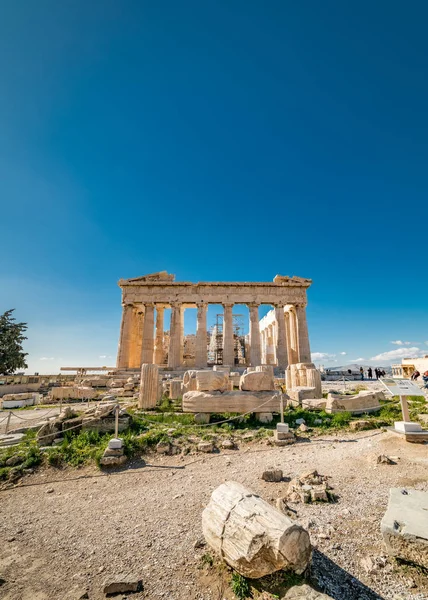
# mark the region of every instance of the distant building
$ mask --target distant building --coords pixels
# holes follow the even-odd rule
[[[412,374],[415,370],[419,371],[422,374],[428,370],[428,354],[423,357],[419,358],[403,358],[401,364],[396,364],[392,365],[392,373],[394,378],[410,378]]]

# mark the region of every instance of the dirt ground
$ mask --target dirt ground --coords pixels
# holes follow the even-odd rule
[[[194,545],[201,537],[201,514],[214,488],[226,480],[236,480],[260,494],[266,501],[273,502],[285,493],[287,482],[267,483],[261,479],[261,472],[268,467],[282,468],[286,479],[315,468],[323,475],[328,475],[338,499],[336,504],[294,505],[298,521],[309,530],[314,547],[312,579],[337,599],[428,599],[428,579],[414,568],[399,566],[387,559],[380,532],[380,521],[386,509],[389,488],[396,486],[428,490],[428,462],[427,445],[408,444],[391,432],[368,431],[351,434],[326,435],[283,448],[268,446],[265,442],[241,445],[240,449],[211,455],[166,456],[149,455],[143,460],[132,462],[126,470],[109,474],[102,473],[95,468],[58,470],[50,468],[25,477],[18,486],[0,492],[0,597],[4,600],[79,600],[86,590],[90,600],[104,599],[103,583],[110,576],[126,573],[144,581],[144,591],[122,597],[131,600],[164,598],[170,600],[228,600],[235,597],[226,582],[230,576],[227,572],[205,566],[202,558],[210,549]],[[382,453],[397,458],[397,465],[378,465],[375,458]],[[372,570],[366,566],[369,556],[380,563]]]

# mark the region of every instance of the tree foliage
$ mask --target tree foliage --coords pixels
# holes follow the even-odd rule
[[[12,374],[18,369],[27,368],[27,364],[25,358],[28,354],[23,351],[22,342],[28,338],[23,334],[27,329],[27,323],[16,323],[15,319],[12,315],[15,309],[10,309],[0,316],[0,375],[5,375]]]

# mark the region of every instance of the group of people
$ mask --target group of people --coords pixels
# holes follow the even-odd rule
[[[376,379],[378,379],[385,376],[386,374],[385,370],[375,368],[374,371]],[[367,375],[369,380],[373,380],[373,371],[371,367],[369,367],[367,371]],[[360,369],[361,380],[364,380],[364,369],[362,366]]]
[[[428,389],[428,370],[423,373],[422,378],[424,382],[424,388],[427,389]],[[411,380],[416,381],[421,375],[419,371],[417,370],[416,370],[412,373],[411,378]]]

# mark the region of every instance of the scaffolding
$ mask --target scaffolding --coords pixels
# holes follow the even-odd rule
[[[221,365],[223,364],[223,313],[221,313],[216,315],[216,319],[215,323],[210,329],[210,340],[208,354],[208,361],[210,364]],[[232,314],[233,324],[234,350],[234,361],[235,365],[245,365],[245,344],[244,321],[244,315],[240,314]]]

